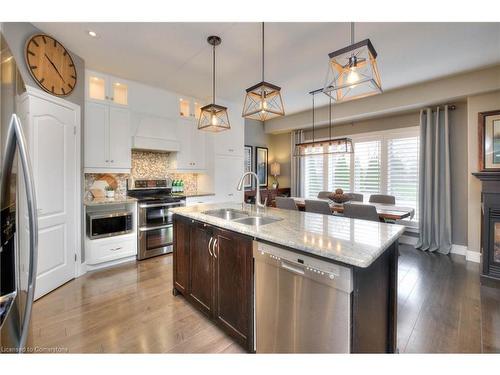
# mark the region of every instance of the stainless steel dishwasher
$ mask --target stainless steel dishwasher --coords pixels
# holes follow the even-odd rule
[[[254,242],[255,279],[255,348],[257,353],[348,353],[350,349],[352,277],[351,269],[260,242]]]

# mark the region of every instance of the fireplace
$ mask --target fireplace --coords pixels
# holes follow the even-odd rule
[[[495,286],[500,286],[500,172],[480,172],[472,174],[482,181],[482,191],[481,195],[482,207],[481,239],[482,261],[482,268],[481,281],[484,283],[495,284]]]

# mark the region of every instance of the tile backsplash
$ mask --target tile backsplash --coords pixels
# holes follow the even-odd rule
[[[185,193],[196,193],[198,188],[197,183],[197,174],[193,173],[173,173],[169,171],[170,164],[169,153],[132,150],[132,165],[131,174],[107,174],[114,177],[117,183],[117,187],[116,194],[121,195],[126,194],[126,180],[131,177],[134,179],[156,179],[169,178],[173,180],[182,179],[184,182],[184,189]],[[95,180],[102,178],[103,174],[85,174],[85,198],[90,194],[89,190]]]

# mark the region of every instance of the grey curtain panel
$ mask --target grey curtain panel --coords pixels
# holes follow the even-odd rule
[[[444,106],[444,111],[437,108],[433,111],[429,108],[420,111],[420,144],[419,167],[419,240],[415,248],[427,251],[449,254],[452,246],[451,239],[450,184],[449,128],[448,106]]]
[[[291,187],[291,195],[297,197],[302,196],[301,186],[302,188],[301,179],[301,171],[302,163],[300,157],[294,156],[295,152],[296,144],[303,142],[303,130],[291,131],[291,134]]]

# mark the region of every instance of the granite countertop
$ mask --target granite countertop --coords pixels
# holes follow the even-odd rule
[[[133,203],[137,201],[137,199],[132,197],[124,196],[116,196],[113,198],[99,198],[85,199],[84,201],[84,205],[87,206],[110,205],[113,204],[118,204]]]
[[[219,204],[203,204],[187,207],[180,207],[171,209],[175,214],[196,220],[273,243],[284,246],[327,259],[362,268],[368,267],[396,240],[404,233],[404,226],[347,218],[340,216],[331,216],[312,213],[279,209],[268,207],[259,209],[255,205],[231,203],[221,203]],[[256,214],[284,219],[283,220],[260,226],[251,226],[203,214],[204,211],[222,208],[229,208],[247,211],[252,215]]]

